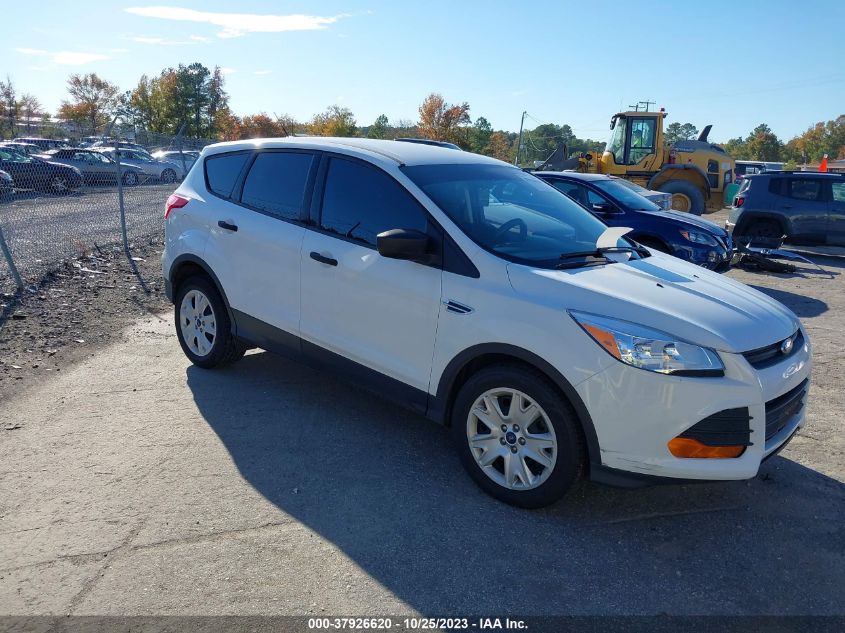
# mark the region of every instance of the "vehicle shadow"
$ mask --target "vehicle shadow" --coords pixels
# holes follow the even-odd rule
[[[828,310],[828,304],[821,300],[811,297],[771,287],[751,284],[749,286],[761,292],[782,303],[795,313],[800,318],[806,318],[819,316]]]
[[[503,505],[482,493],[465,474],[452,448],[450,431],[324,374],[261,351],[223,371],[187,368],[187,382],[201,414],[222,441],[243,478],[277,508],[333,543],[365,572],[409,606],[426,615],[475,614],[820,614],[841,612],[845,570],[842,564],[844,484],[780,456],[766,463],[754,481],[620,490],[585,483],[555,506],[532,512]]]

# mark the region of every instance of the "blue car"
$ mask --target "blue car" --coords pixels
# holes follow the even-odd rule
[[[718,272],[725,272],[730,268],[734,250],[732,238],[726,230],[713,223],[691,214],[672,211],[663,211],[655,204],[623,184],[619,178],[600,174],[587,174],[576,172],[533,172],[539,177],[561,191],[586,208],[610,227],[621,226],[634,230],[627,236],[645,246],[680,258]]]

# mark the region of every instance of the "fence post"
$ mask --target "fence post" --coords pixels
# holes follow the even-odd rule
[[[129,248],[126,223],[124,197],[123,191],[122,174],[120,160],[120,145],[119,140],[115,140],[115,158],[117,182],[122,239],[125,253],[129,258]]]
[[[7,244],[2,230],[2,226],[0,226],[0,248],[7,262],[13,278],[17,286],[18,290],[23,290],[23,281],[16,267],[10,250]]]

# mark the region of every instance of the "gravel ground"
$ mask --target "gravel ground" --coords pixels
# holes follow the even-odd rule
[[[839,337],[845,328],[845,261],[823,260],[827,275],[804,266],[790,276],[734,271],[729,274],[789,304],[806,324],[815,348],[815,371],[806,427],[781,455],[766,463],[752,481],[618,490],[586,483],[560,504],[536,512],[504,507],[480,492],[462,471],[446,430],[326,375],[256,350],[228,370],[208,372],[190,366],[176,343],[170,313],[142,316],[161,307],[161,295],[141,293],[122,263],[110,259],[115,287],[91,292],[102,276],[79,272],[51,287],[90,300],[70,335],[84,340],[85,354],[60,356],[61,373],[31,369],[35,355],[20,356],[30,313],[46,325],[68,310],[42,288],[43,299],[25,298],[26,320],[7,320],[0,330],[0,355],[5,365],[15,362],[28,377],[16,381],[3,369],[3,422],[13,428],[0,431],[0,614],[427,614],[671,614],[772,615],[845,614],[845,485],[844,382],[845,358]],[[155,285],[156,247],[144,256],[148,284]]]

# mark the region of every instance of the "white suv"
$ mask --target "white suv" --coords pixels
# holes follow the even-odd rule
[[[453,429],[459,453],[472,478],[491,495],[519,506],[538,507],[558,499],[581,474],[602,482],[628,486],[657,481],[746,479],[755,476],[762,460],[778,451],[803,423],[811,366],[810,342],[797,317],[780,303],[738,282],[630,242],[551,186],[513,166],[475,154],[419,144],[360,139],[294,138],[227,143],[207,147],[166,207],[166,245],[163,268],[181,346],[192,363],[209,369],[233,362],[254,345],[321,367],[330,367]]]

